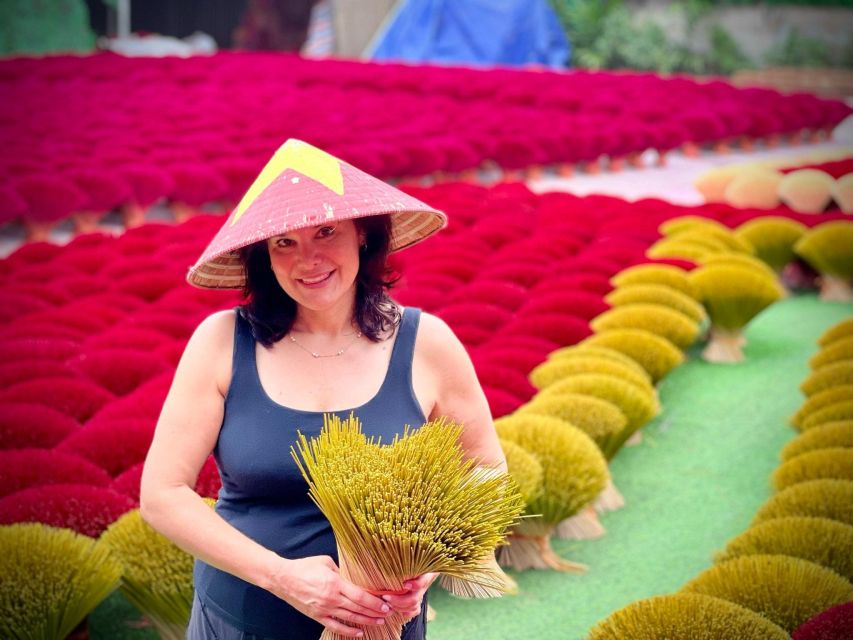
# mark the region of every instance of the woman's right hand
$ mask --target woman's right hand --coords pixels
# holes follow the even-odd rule
[[[270,591],[307,616],[315,620],[333,632],[350,637],[359,637],[363,635],[362,631],[353,625],[379,625],[385,623],[385,618],[392,613],[391,607],[380,598],[357,586],[342,577],[336,564],[330,556],[312,556],[301,559],[282,559],[281,568],[276,571]]]

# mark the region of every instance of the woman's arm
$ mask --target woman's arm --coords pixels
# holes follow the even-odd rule
[[[477,460],[480,464],[506,471],[506,460],[498,440],[487,401],[476,375],[474,367],[463,345],[444,321],[428,313],[422,313],[416,346],[416,354],[413,375],[418,381],[415,385],[419,398],[430,398],[432,402],[429,419],[445,416],[463,425],[461,443],[466,456]]]
[[[289,561],[252,540],[225,521],[193,491],[201,467],[215,446],[224,413],[224,400],[230,381],[235,315],[229,311],[214,314],[201,323],[187,345],[161,413],[143,471],[140,500],[141,514],[146,521],[184,550],[203,561],[271,592],[330,629],[348,636],[359,636],[358,630],[339,621],[374,625],[388,613],[382,600],[342,579],[332,559],[326,555]]]

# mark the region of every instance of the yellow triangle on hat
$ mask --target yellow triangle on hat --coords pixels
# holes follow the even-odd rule
[[[343,177],[339,159],[317,148],[298,140],[290,139],[281,146],[264,168],[235,209],[230,223],[232,227],[255,200],[281,173],[290,168],[323,185],[339,195],[343,195],[344,191]]]

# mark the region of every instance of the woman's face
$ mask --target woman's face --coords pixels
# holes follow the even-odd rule
[[[362,235],[352,220],[344,220],[293,231],[267,240],[272,269],[280,286],[297,304],[311,310],[326,310],[341,302],[351,306],[355,293],[355,282],[359,268],[359,249],[363,240]]]

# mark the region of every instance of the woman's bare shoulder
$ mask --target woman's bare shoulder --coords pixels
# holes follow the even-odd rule
[[[428,357],[435,357],[444,358],[455,355],[464,357],[465,353],[463,345],[445,321],[438,317],[427,312],[422,312],[418,332],[418,350]]]
[[[206,360],[225,354],[230,356],[232,348],[237,313],[233,310],[222,310],[208,316],[197,326],[186,347],[184,357],[199,358]]]

